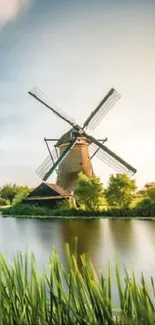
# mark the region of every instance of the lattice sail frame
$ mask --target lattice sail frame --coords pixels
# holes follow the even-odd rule
[[[94,155],[104,163],[116,171],[116,172],[121,173],[125,173],[129,175],[129,176],[133,176],[134,174],[135,173],[128,168],[120,163],[114,158],[106,152],[100,149],[99,149],[97,145],[93,143],[91,143],[89,147],[90,154],[93,155],[95,151],[97,153]]]
[[[90,115],[85,122],[83,126],[83,128],[87,127],[91,130],[94,130],[99,124],[103,118],[109,111],[119,99],[121,96],[116,90],[112,88],[108,93],[102,100],[96,108]]]
[[[58,148],[56,153],[56,149],[54,148],[51,153],[51,155],[48,155],[44,161],[42,163],[37,169],[36,172],[38,176],[42,179],[43,179],[45,175],[53,166],[56,162],[60,156],[60,151]]]

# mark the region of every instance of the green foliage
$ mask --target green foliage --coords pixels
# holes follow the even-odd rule
[[[136,216],[149,217],[155,217],[155,202],[154,202],[149,198],[145,198],[145,199],[138,203],[136,207],[135,206],[134,211]]]
[[[150,200],[154,202],[155,202],[155,186],[154,186],[147,188],[147,191],[146,191],[148,198],[152,199]]]
[[[90,260],[83,254],[80,258],[80,268],[75,254],[70,251],[69,244],[66,247],[66,255],[68,267],[64,268],[55,250],[53,250],[52,257],[48,259],[49,270],[42,269],[41,275],[37,270],[35,258],[34,254],[23,256],[20,252],[16,257],[11,265],[5,260],[4,256],[0,255],[0,325],[13,325],[17,324],[22,325],[63,325],[104,325],[151,325],[155,324],[155,284],[152,277],[149,286],[146,282],[143,274],[141,274],[141,280],[137,282],[134,271],[130,275],[125,268],[124,280],[121,276],[118,265],[116,263],[115,270],[116,286],[114,286],[119,299],[118,305],[113,308],[112,294],[113,288],[111,278],[111,268],[109,264],[105,273],[100,268],[100,272],[96,272]],[[116,311],[118,316],[113,316]],[[103,275],[107,273],[106,277]]]
[[[21,202],[22,202],[22,201],[31,191],[31,189],[27,187],[18,187],[17,192],[13,200],[12,204],[15,205]]]
[[[123,209],[129,207],[132,201],[136,187],[135,180],[131,180],[127,175],[123,174],[118,174],[114,175],[110,175],[112,176],[110,177],[107,189],[105,191],[105,197],[107,201],[109,206],[113,208]]]
[[[113,217],[117,219],[118,218],[120,219],[121,217],[125,218],[124,217],[132,218],[131,217],[135,216],[135,214],[134,209],[128,208],[120,208],[122,209],[116,208],[111,208],[106,211],[106,216],[111,217]]]
[[[29,204],[23,204],[22,201],[32,189],[25,186],[18,186],[15,184],[7,184],[2,187],[0,194],[0,209],[2,212],[3,216],[11,215],[15,217],[27,217],[31,218],[36,217],[59,217],[57,218],[66,217],[72,217],[70,218],[79,217],[113,217],[111,218],[132,217],[155,217],[155,187],[153,182],[145,185],[145,188],[141,191],[134,192],[136,188],[135,181],[130,179],[128,176],[120,174],[110,176],[108,188],[104,192],[103,186],[99,179],[95,176],[89,178],[82,173],[80,173],[77,187],[75,191],[77,205],[74,200],[65,200],[53,208],[40,206]],[[8,200],[11,201],[14,195],[12,207],[4,207],[8,202]],[[104,196],[106,197],[109,207],[105,203]],[[6,199],[2,198],[3,195]]]
[[[79,173],[78,179],[78,183],[74,193],[77,199],[77,202],[78,204],[83,206],[86,210],[92,211],[99,210],[100,206],[103,204],[103,194],[104,190],[103,189],[103,185],[98,177],[94,176],[93,176],[90,178],[89,178],[85,175],[83,173]]]
[[[1,189],[0,194],[1,198],[2,198],[9,201],[11,205],[12,203],[12,202],[17,192],[17,188],[16,184],[5,184]]]
[[[75,198],[73,197],[69,199],[66,199],[57,204],[55,208],[56,209],[60,211],[64,211],[74,209],[76,208]]]
[[[8,200],[11,205],[13,202],[13,201],[18,194],[19,196],[17,197],[17,201],[18,203],[20,199],[20,195],[22,198],[22,194],[23,196],[25,195],[29,193],[30,193],[31,189],[29,187],[25,186],[19,186],[15,184],[9,184],[11,183],[7,184],[6,184],[1,188],[0,193],[0,197],[3,199]]]
[[[61,218],[64,217],[78,217],[78,218],[91,216],[89,217],[96,217],[103,216],[103,212],[101,211],[92,211],[74,208],[68,208],[63,206],[57,207],[52,209],[52,208],[41,207],[36,205],[22,204],[18,204],[14,206],[8,207],[2,210],[3,217],[4,216],[10,215],[17,218],[22,217],[26,218],[41,217],[54,217],[56,216]]]
[[[88,218],[86,217],[93,218],[103,218],[110,217],[118,219],[122,218],[143,217],[149,218],[151,217],[155,217],[155,203],[148,199],[144,199],[146,200],[138,203],[135,207],[131,208],[111,208],[105,211],[99,210],[94,211],[81,209],[77,208],[66,209],[58,208],[52,209],[35,205],[22,204],[18,204],[14,206],[10,207],[1,208],[1,211],[4,217],[8,215],[17,218],[55,218],[53,217],[62,218]]]
[[[7,205],[7,201],[5,199],[1,198],[0,199],[0,206],[6,206]]]
[[[142,200],[139,202],[137,204],[134,208],[134,212],[136,216],[151,217],[155,217],[155,186],[153,184],[155,183],[149,183],[151,184],[147,184],[147,187],[145,195],[144,195]]]
[[[49,209],[44,207],[36,206],[38,205],[21,204],[20,203],[15,205],[14,205],[3,210],[3,214],[5,215],[20,216],[44,216],[49,215]]]

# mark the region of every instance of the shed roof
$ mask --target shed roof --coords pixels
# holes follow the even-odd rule
[[[27,197],[26,199],[30,199],[38,197],[38,198],[42,198],[42,199],[46,197],[47,199],[47,197],[52,199],[57,197],[57,198],[61,197],[62,198],[68,198],[72,196],[69,192],[58,185],[57,184],[42,182],[39,186],[34,189]]]
[[[62,196],[71,196],[70,192],[58,185],[57,184],[49,183],[46,182],[45,184],[50,188],[52,189]]]
[[[53,200],[57,199],[55,200],[65,198],[69,198],[69,196],[62,196],[64,197],[60,196],[42,196],[44,197],[40,196],[41,197],[37,196],[32,196],[34,197],[28,197],[24,200],[32,201],[30,200]]]

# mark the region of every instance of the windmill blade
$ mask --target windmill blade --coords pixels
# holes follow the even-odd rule
[[[96,148],[94,148],[94,150],[91,151],[90,149],[90,152],[91,152],[91,157],[90,158],[92,160],[94,156],[96,156],[97,153],[98,153],[98,151],[100,150],[100,147],[98,147],[96,146]],[[102,144],[105,143],[108,140],[106,137],[104,140],[97,140],[100,141]],[[93,145],[92,145],[93,146]],[[95,146],[95,145],[94,146]],[[90,148],[91,149],[91,148]],[[92,149],[93,149],[93,148]]]
[[[55,147],[52,152],[47,157],[43,162],[37,169],[36,172],[38,176],[42,179],[43,179],[46,174],[52,167],[56,162],[59,157],[59,153],[58,150],[56,154]],[[57,155],[58,153],[58,157]]]
[[[121,165],[119,164],[114,160],[113,159],[110,155],[110,158],[102,149],[98,148],[95,144],[91,144],[89,149],[92,156],[92,157],[96,156],[98,158],[103,162],[109,166],[116,171],[120,173],[128,173],[129,175],[129,171],[123,166],[119,166]]]
[[[48,159],[47,160],[45,164],[44,174],[43,172],[42,174],[42,168],[41,170],[42,178],[45,182],[48,179],[59,165],[66,157],[70,151],[75,145],[77,141],[77,138],[74,139],[74,140],[70,142],[66,149],[64,151],[55,162],[55,163],[50,165]]]
[[[53,113],[68,123],[69,123],[73,128],[75,124],[76,124],[73,118],[72,118],[67,114],[65,113],[59,108],[54,105],[51,104],[47,96],[44,95],[43,92],[40,91],[39,88],[35,88],[28,92],[28,93],[37,100],[52,111]]]
[[[102,119],[108,112],[118,100],[121,96],[116,90],[112,88],[108,93],[102,100],[96,108],[90,115],[85,122],[83,126],[83,128],[89,127],[89,129],[94,130],[98,125]]]
[[[107,147],[103,144],[102,144],[92,136],[88,136],[89,139],[91,143],[90,147],[91,153],[95,152],[97,150],[96,155],[99,159],[107,164],[118,172],[131,174],[132,176],[135,172],[136,174],[136,169],[129,164],[124,160],[118,156],[118,155],[113,152]],[[97,149],[100,148],[100,149],[98,152]]]

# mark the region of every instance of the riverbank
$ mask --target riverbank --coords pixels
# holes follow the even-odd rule
[[[18,204],[17,205],[6,207],[1,208],[1,216],[6,218],[7,217],[19,218],[40,219],[80,219],[78,218],[85,219],[101,219],[99,218],[106,219],[123,219],[130,220],[128,219],[147,220],[155,220],[155,204],[144,205],[139,208],[135,207],[134,208],[120,209],[107,209],[100,211],[93,211],[75,208],[55,208],[55,209],[37,206],[36,205]]]
[[[18,215],[4,215],[0,214],[0,217],[4,218],[8,218],[25,219],[31,219],[36,220],[34,219],[43,220],[80,220],[78,219],[87,220],[99,220],[103,219],[108,220],[140,220],[155,221],[155,217],[131,217],[119,217],[101,216],[64,216],[42,216]]]
[[[5,218],[27,219],[33,219],[44,220],[80,220],[78,219],[87,220],[98,220],[102,219],[115,220],[140,220],[155,221],[155,216],[150,216],[146,217],[142,216],[110,216],[101,214],[99,215],[93,215],[93,213],[88,215],[80,215],[80,213],[76,215],[72,214],[73,215],[61,215],[63,214],[55,215],[33,215],[19,214],[21,215],[15,214],[6,214],[3,210],[3,215],[1,211],[0,212],[0,217]]]

